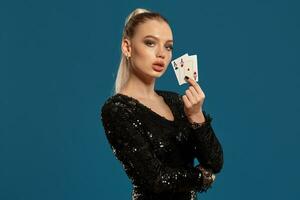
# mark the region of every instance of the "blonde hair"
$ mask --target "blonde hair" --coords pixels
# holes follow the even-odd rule
[[[167,19],[162,16],[158,13],[150,11],[146,9],[141,8],[137,8],[128,15],[125,21],[125,23],[122,36],[122,42],[124,38],[132,38],[134,35],[137,25],[144,23],[148,20],[152,19],[156,19],[166,21],[164,22],[168,23]],[[114,94],[119,93],[128,80],[130,73],[130,63],[128,59],[126,59],[126,57],[121,51],[121,57],[114,88]]]

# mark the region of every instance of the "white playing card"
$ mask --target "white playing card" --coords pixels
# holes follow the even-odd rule
[[[175,59],[171,62],[173,67],[173,69],[176,75],[177,80],[179,84],[179,85],[183,84],[182,77],[184,78],[184,71],[183,67],[182,62],[181,63],[182,58],[188,57],[188,54],[187,53],[181,56],[176,59]]]
[[[188,57],[192,60],[193,64],[193,73],[192,77],[194,78],[194,81],[195,79],[197,83],[198,81],[198,66],[197,55],[192,55]]]
[[[194,80],[198,82],[198,66],[197,55],[193,55],[189,56],[187,53],[173,60],[172,63],[173,69],[176,75],[177,80],[180,86],[181,84],[187,83],[184,78],[186,76],[187,76],[194,79]]]
[[[181,82],[186,83],[186,81],[184,79],[185,76],[187,76],[191,78],[195,78],[193,77],[194,73],[194,67],[193,69],[194,63],[193,64],[194,60],[192,58],[188,57],[185,58],[182,58],[184,73],[183,79],[181,79]]]
[[[172,66],[172,67],[175,73],[178,83],[180,84],[179,79],[180,78],[179,71],[179,67],[175,61],[173,61],[171,62]]]

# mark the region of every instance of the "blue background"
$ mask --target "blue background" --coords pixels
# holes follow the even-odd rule
[[[199,62],[200,85],[206,95],[204,108],[213,118],[213,127],[223,146],[224,152],[224,167],[210,191],[200,195],[200,199],[212,200],[217,199],[243,200],[262,199],[299,199],[300,162],[299,157],[299,107],[300,39],[300,2],[295,0],[259,0],[163,1],[138,1],[54,0],[50,1],[26,0],[0,1],[0,181],[0,200],[41,200],[130,199],[131,185],[121,165],[115,158],[105,137],[103,128],[100,122],[100,108],[104,101],[110,96],[119,62],[121,34],[125,18],[132,10],[138,7],[147,8],[161,13],[169,20],[173,30],[175,44],[173,59],[185,53],[198,54]],[[166,73],[157,81],[156,88],[174,91],[183,94],[188,85],[179,86],[170,66]]]

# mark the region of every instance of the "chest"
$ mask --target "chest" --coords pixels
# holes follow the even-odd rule
[[[175,117],[169,105],[164,101],[162,97],[161,98],[155,101],[150,101],[146,99],[139,99],[140,102],[146,107],[150,110],[157,115],[170,121],[174,121]]]
[[[147,140],[150,144],[157,158],[164,162],[176,164],[185,163],[191,159],[191,147],[189,137],[189,133],[185,131],[181,127],[181,126],[175,123],[171,124],[167,124],[161,123],[155,120],[156,121],[147,121],[145,128],[145,136]]]

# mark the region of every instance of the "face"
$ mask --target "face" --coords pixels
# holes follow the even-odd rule
[[[125,53],[130,55],[130,59],[132,70],[136,73],[145,77],[152,78],[160,77],[166,70],[172,58],[173,40],[172,32],[170,26],[166,22],[158,20],[149,20],[144,23],[137,26],[133,37],[126,41],[123,42],[127,43],[127,49],[125,43]]]

